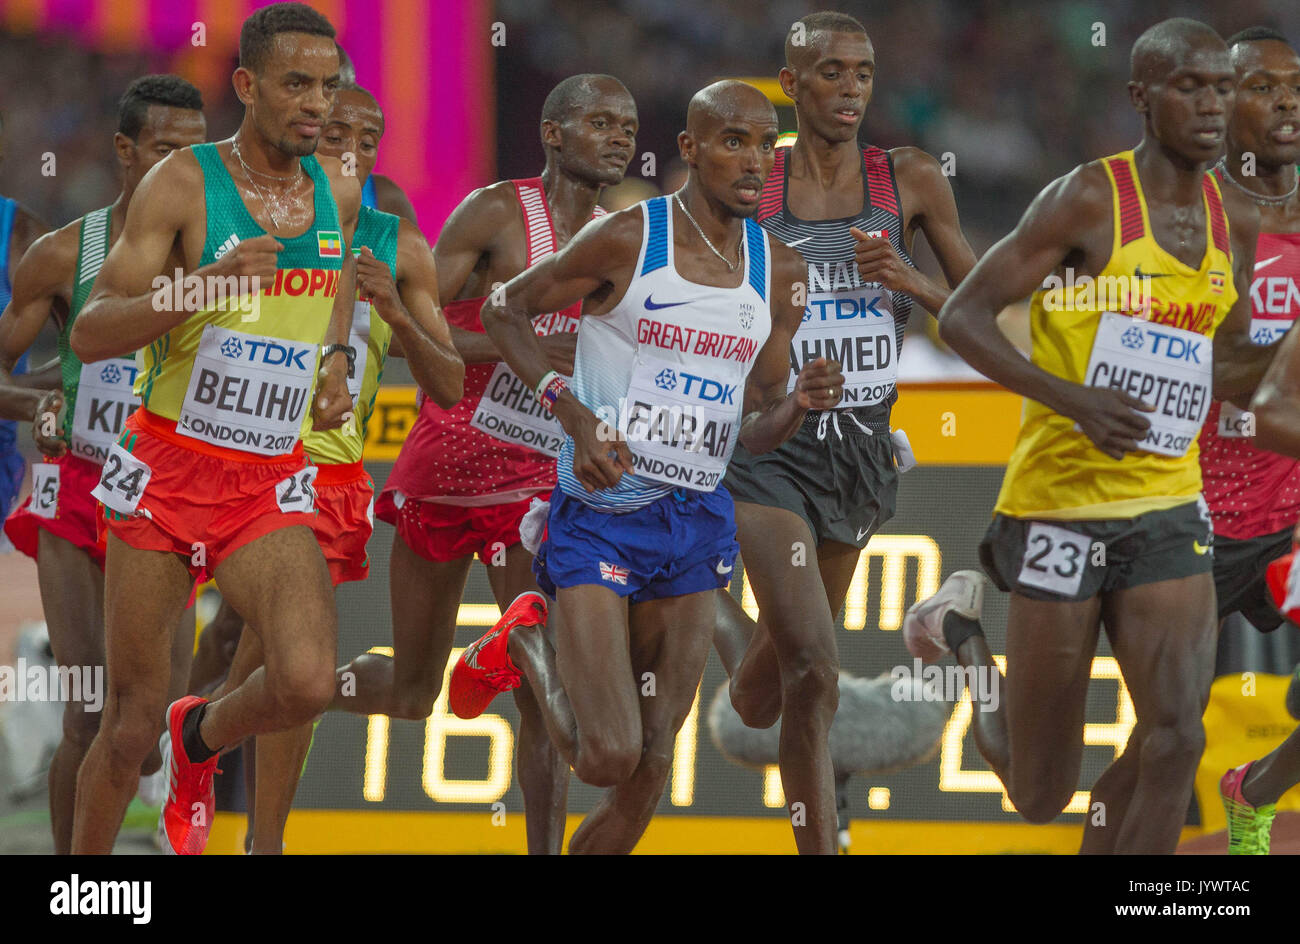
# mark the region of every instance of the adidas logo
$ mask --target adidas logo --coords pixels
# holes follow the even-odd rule
[[[228,252],[236,246],[241,241],[237,235],[232,233],[217,249],[214,254],[214,259],[219,260]]]

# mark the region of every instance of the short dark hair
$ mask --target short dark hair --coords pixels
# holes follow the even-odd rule
[[[336,41],[335,45],[339,57],[340,67],[340,88],[355,88],[357,83],[355,67],[350,57],[342,46]]]
[[[787,65],[793,64],[796,46],[793,41],[798,27],[802,25],[805,38],[815,32],[821,31],[867,35],[867,31],[862,23],[851,15],[835,11],[821,11],[805,16],[792,25],[785,42],[785,56]]]
[[[1260,26],[1254,26],[1242,30],[1226,40],[1228,47],[1230,48],[1240,43],[1262,41],[1279,41],[1290,47],[1294,48],[1286,36],[1279,31],[1270,27]]]
[[[193,110],[202,111],[203,103],[200,91],[186,80],[173,74],[153,74],[134,79],[118,102],[119,124],[118,131],[135,141],[148,120],[148,109],[151,104]]]
[[[264,68],[273,47],[276,34],[289,32],[301,33],[335,39],[336,33],[334,28],[326,17],[305,4],[293,2],[286,2],[271,5],[258,10],[246,19],[241,28],[239,44],[239,65],[255,73]]]

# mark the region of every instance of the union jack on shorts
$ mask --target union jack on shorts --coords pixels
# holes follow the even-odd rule
[[[600,562],[600,571],[602,580],[609,581],[617,584],[626,585],[628,580],[629,573],[629,569],[605,562]]]

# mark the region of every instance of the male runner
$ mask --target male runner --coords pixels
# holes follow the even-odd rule
[[[981,372],[1026,397],[1021,429],[980,557],[998,587],[1010,592],[1006,676],[998,710],[974,712],[975,740],[1023,817],[1038,824],[1058,815],[1077,787],[1090,668],[1102,620],[1135,704],[1137,723],[1124,753],[1099,779],[1091,795],[1107,824],[1085,833],[1083,852],[1173,852],[1205,740],[1201,719],[1213,670],[1215,631],[1210,522],[1203,504],[1195,439],[1212,396],[1240,398],[1255,388],[1273,350],[1249,343],[1249,286],[1258,227],[1253,204],[1233,188],[1223,191],[1207,168],[1220,154],[1236,82],[1225,44],[1207,25],[1174,18],[1147,29],[1133,46],[1130,97],[1145,126],[1138,148],[1082,166],[1042,191],[1013,232],[989,251],[942,309],[942,338]],[[951,649],[961,665],[998,672],[979,624],[983,579],[974,571],[958,571],[933,598],[913,605],[903,626],[911,653],[931,661]],[[1034,292],[1031,304],[1033,360],[1025,360],[996,327],[995,315],[1055,273],[1064,284]]]
[[[1228,41],[1238,81],[1235,106],[1228,127],[1228,153],[1216,172],[1258,204],[1261,222],[1252,289],[1252,334],[1261,342],[1286,334],[1300,310],[1294,300],[1300,293],[1300,175],[1295,166],[1300,159],[1300,56],[1281,33],[1259,26],[1239,33]],[[1209,423],[1202,438],[1202,466],[1216,527],[1215,554],[1220,616],[1231,611],[1229,601],[1244,600],[1238,608],[1260,629],[1274,629],[1283,621],[1263,578],[1270,562],[1292,549],[1294,527],[1300,510],[1300,471],[1296,409],[1287,401],[1297,393],[1295,340],[1285,342],[1259,389],[1253,408],[1258,434],[1256,444],[1235,439],[1213,439]],[[1271,754],[1226,772],[1219,784],[1228,819],[1229,854],[1267,854],[1276,801],[1300,780],[1300,733],[1294,732]],[[1243,421],[1227,403],[1222,406],[1229,419],[1219,424],[1220,434],[1233,432]],[[1219,466],[1207,463],[1207,441],[1220,446]],[[1254,154],[1253,176],[1244,173],[1243,154]],[[1255,445],[1264,443],[1282,453],[1267,452]],[[1241,560],[1225,560],[1225,550]]]
[[[329,20],[304,5],[285,3],[261,8],[244,22],[234,86],[247,111],[236,135],[230,141],[188,149],[161,163],[140,185],[120,239],[110,252],[71,336],[73,350],[89,362],[145,348],[137,390],[143,402],[108,457],[95,495],[105,504],[109,527],[105,610],[110,691],[101,728],[80,769],[73,846],[75,852],[108,852],[130,796],[128,776],[153,745],[166,688],[163,634],[184,605],[195,574],[206,567],[262,640],[267,663],[233,693],[210,704],[194,695],[176,701],[167,714],[174,760],[164,825],[175,850],[201,853],[213,818],[212,778],[221,746],[301,724],[318,715],[332,695],[336,621],[327,568],[311,529],[315,519],[311,479],[300,442],[309,404],[320,428],[336,427],[352,405],[345,380],[356,354],[348,345],[355,274],[341,236],[359,209],[359,185],[334,159],[312,157],[337,88],[338,61]],[[190,278],[168,278],[178,268]]]
[[[1260,230],[1251,295],[1251,338],[1257,343],[1272,343],[1284,335],[1300,312],[1300,198],[1292,185],[1296,183],[1295,165],[1300,161],[1300,99],[1296,87],[1300,60],[1283,35],[1265,27],[1240,32],[1228,41],[1237,79],[1235,105],[1227,127],[1227,154],[1214,168],[1221,185],[1241,191],[1259,206]],[[1264,577],[1269,563],[1292,549],[1292,533],[1300,516],[1300,461],[1258,448],[1253,442],[1252,418],[1228,401],[1212,405],[1199,441],[1204,491],[1215,529],[1214,570],[1219,619],[1239,610],[1260,631],[1273,631],[1284,621],[1273,604]]]
[[[497,691],[517,685],[523,672],[538,691],[551,737],[585,782],[610,788],[573,836],[570,852],[630,852],[651,818],[669,774],[674,740],[696,696],[716,619],[715,591],[729,580],[737,550],[732,501],[720,481],[738,439],[756,454],[772,449],[797,430],[808,408],[831,408],[840,399],[843,377],[836,363],[817,358],[802,368],[792,397],[787,395],[788,349],[803,312],[792,300],[807,271],[803,257],[769,237],[752,219],[773,163],[777,126],[774,109],[758,89],[728,80],[705,88],[693,97],[678,148],[692,170],[682,191],[614,213],[583,230],[561,253],[507,283],[501,299],[490,297],[481,314],[490,336],[519,376],[560,419],[567,434],[535,571],[540,584],[557,603],[554,653],[539,629],[547,617],[546,598],[531,592],[515,600],[496,627],[463,653],[451,678],[451,706],[462,718],[479,714]],[[530,318],[583,300],[572,390],[546,364]]]
[[[501,352],[484,331],[478,314],[486,295],[567,243],[593,218],[602,188],[620,182],[635,150],[636,105],[622,83],[610,76],[577,75],[558,83],[543,104],[540,134],[547,161],[541,177],[500,183],[472,192],[450,216],[434,248],[442,300],[457,348],[467,363],[464,400],[449,408],[425,401],[376,506],[376,516],[396,526],[390,568],[395,657],[363,654],[339,670],[355,679],[355,694],[337,694],[332,707],[422,721],[428,716],[441,689],[464,588],[475,553],[486,566],[493,593],[503,613],[519,594],[538,589],[531,572],[531,556],[520,544],[519,526],[534,497],[548,495],[556,485],[555,458],[562,430],[548,420],[527,388],[501,360]],[[521,715],[518,764],[530,853],[559,853],[563,841],[568,769],[547,734],[530,688],[524,686],[514,696]],[[570,374],[580,302],[539,319],[534,325],[550,366]],[[557,446],[544,454],[530,438],[537,416]]]
[[[58,330],[62,381],[60,390],[31,391],[19,407],[3,416],[33,421],[33,439],[48,459],[34,470],[33,494],[4,524],[15,547],[37,560],[43,608],[55,659],[60,666],[104,666],[103,589],[104,545],[96,534],[97,502],[90,494],[100,478],[103,461],[129,413],[140,403],[130,391],[136,372],[134,357],[115,358],[93,365],[82,365],[68,345],[70,331],[109,249],[122,232],[129,204],[144,174],[173,151],[203,142],[207,133],[199,90],[175,75],[149,75],[134,80],[119,101],[119,128],[113,140],[124,186],[115,201],[37,240],[14,273],[14,299],[0,322],[0,397],[21,392],[9,380],[9,370],[29,349],[48,320],[53,319]],[[99,726],[100,714],[77,701],[65,704],[62,739],[49,768],[49,796],[55,849],[60,855],[70,852],[77,769]],[[171,641],[182,685],[168,690],[181,695],[193,643],[192,634],[177,632]],[[57,428],[55,417],[64,413],[63,428]]]
[[[836,851],[836,800],[828,734],[838,701],[838,660],[834,626],[865,544],[894,513],[898,474],[890,429],[900,348],[914,300],[936,314],[950,291],[913,268],[910,253],[917,230],[925,234],[951,285],[966,277],[976,259],[961,231],[951,188],[937,160],[919,149],[861,147],[857,138],[873,89],[876,65],[873,47],[861,23],[848,15],[828,12],[809,15],[791,26],[780,82],[795,104],[799,133],[793,148],[779,148],[756,218],[771,235],[800,251],[808,259],[806,316],[790,348],[790,384],[803,364],[820,356],[841,360],[846,378],[844,397],[833,412],[809,411],[796,434],[775,450],[757,457],[740,444],[728,469],[726,486],[735,500],[738,535],[746,570],[760,609],[758,631],[728,591],[719,591],[719,651],[731,677],[731,700],[747,724],[767,728],[781,715],[780,768],[787,803],[804,808],[807,817],[791,819],[799,852],[828,854]],[[797,548],[816,553],[816,566],[803,566]],[[743,655],[734,640],[755,639]]]
[[[414,208],[405,192],[394,181],[382,174],[372,173],[365,177],[362,187],[362,205],[389,213],[418,224]],[[359,88],[353,63],[341,45],[335,44],[340,58],[340,88]],[[364,139],[361,143],[362,149],[367,148]],[[358,151],[358,160],[363,156]]]
[[[337,429],[310,432],[302,439],[306,453],[319,470],[314,481],[317,515],[314,529],[329,568],[332,585],[368,578],[369,559],[365,548],[372,531],[374,486],[362,463],[363,443],[388,354],[406,357],[420,387],[440,408],[448,409],[460,401],[465,370],[437,304],[438,286],[433,256],[421,232],[413,223],[362,205],[354,232],[344,232],[358,260],[357,295],[369,299],[354,306],[351,343],[358,353],[357,369],[348,384],[354,400],[354,420]],[[256,744],[256,803],[250,798],[252,853],[279,854],[283,848],[283,832],[315,725],[309,724],[252,739],[246,745]],[[358,181],[364,186],[377,160],[378,142],[384,130],[384,115],[373,95],[360,87],[339,90],[316,154],[355,162]],[[262,648],[255,634],[245,631],[223,693],[234,689],[262,662]]]

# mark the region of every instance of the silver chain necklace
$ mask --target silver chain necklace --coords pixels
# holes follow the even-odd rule
[[[674,198],[677,204],[687,218],[704,241],[706,245],[728,268],[730,272],[735,272],[740,265],[744,242],[743,233],[737,249],[737,260],[733,265],[711,242],[698,223],[687,209],[680,197],[679,193],[675,193]]]
[[[1286,194],[1274,196],[1259,194],[1249,189],[1235,179],[1228,169],[1225,157],[1221,158],[1216,166],[1223,171],[1224,177],[1234,186],[1246,194],[1257,204],[1267,206],[1281,206],[1287,203],[1300,189],[1300,170],[1293,170],[1296,179],[1291,189]]]
[[[278,176],[261,173],[254,170],[243,160],[237,140],[231,143],[233,152],[262,203],[275,230],[280,230],[280,225],[262,188],[253,177],[254,173],[278,181],[295,181],[302,175],[302,169],[300,164],[297,174],[286,176]]]

